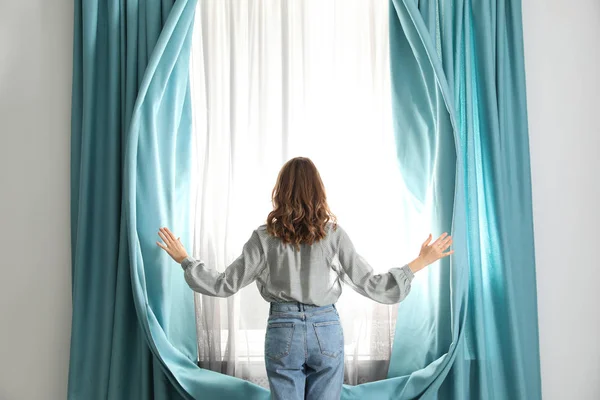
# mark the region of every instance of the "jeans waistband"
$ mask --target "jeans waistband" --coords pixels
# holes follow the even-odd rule
[[[278,312],[294,312],[315,311],[324,310],[328,308],[336,308],[334,304],[327,305],[321,306],[306,304],[299,302],[271,302],[270,305],[270,310]]]

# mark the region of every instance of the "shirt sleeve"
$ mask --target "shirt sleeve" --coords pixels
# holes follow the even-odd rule
[[[181,264],[184,271],[185,280],[192,290],[206,295],[218,297],[227,297],[233,295],[242,288],[253,282],[266,266],[265,256],[260,240],[256,231],[254,231],[251,237],[244,246],[241,255],[226,268],[224,272],[220,273],[213,268],[206,266],[204,262],[189,257],[183,260]]]
[[[338,250],[338,256],[342,268],[340,272],[342,280],[349,285],[360,294],[380,303],[387,304],[393,304],[401,302],[409,293],[411,288],[411,283],[414,277],[413,273],[407,264],[400,268],[391,268],[387,273],[375,274],[371,266],[355,250],[354,246],[349,237],[343,229],[338,226],[339,233]]]

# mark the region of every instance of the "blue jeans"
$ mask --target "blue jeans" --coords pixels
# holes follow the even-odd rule
[[[265,342],[265,359],[272,400],[340,400],[344,373],[344,341],[338,313],[334,305],[316,306],[293,302],[271,304]]]

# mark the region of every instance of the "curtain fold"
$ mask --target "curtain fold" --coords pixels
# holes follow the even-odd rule
[[[188,75],[189,45],[195,1],[115,1],[106,2],[92,1],[75,1],[75,11],[71,162],[71,202],[73,286],[73,313],[68,398],[73,399],[178,399],[191,397],[182,387],[171,353],[177,351],[179,363],[183,359],[193,366],[197,354],[194,333],[193,297],[174,269],[151,248],[158,226],[170,224],[184,229],[188,224],[186,188],[178,185],[174,175],[189,173],[188,145],[190,133]],[[145,252],[150,264],[140,275],[136,256]],[[165,337],[170,341],[166,349],[158,350]],[[135,200],[141,196],[147,197],[136,209]],[[142,149],[143,157],[135,157],[137,149]],[[144,213],[143,218],[135,219],[136,214]]]
[[[437,320],[442,328],[416,333],[403,324],[398,324],[389,376],[401,376],[419,367],[430,369],[429,359],[441,356],[440,369],[430,376],[420,395],[424,398],[473,399],[536,399],[541,398],[531,192],[520,1],[472,2],[468,0],[438,1],[391,0],[396,13],[390,13],[390,38],[393,97],[396,141],[402,173],[417,205],[433,202],[436,226],[446,226],[451,214],[456,254],[452,257],[450,269],[429,272],[437,275],[441,287],[450,287],[449,299],[451,322],[446,326],[440,309],[427,307],[435,302],[430,298],[399,310],[398,321],[410,320],[414,312],[422,312],[425,320]],[[449,351],[443,355],[443,345],[432,353],[432,344],[449,343]],[[421,367],[403,355],[410,350],[420,362]],[[428,345],[415,345],[420,339]]]
[[[72,140],[72,193],[73,321],[69,383],[69,399],[193,399],[208,398],[231,399],[268,399],[269,391],[233,377],[198,368],[193,294],[183,279],[182,272],[155,244],[159,226],[170,226],[181,235],[186,246],[190,248],[190,181],[192,133],[189,75],[190,48],[196,0],[138,2],[114,1],[108,3],[76,2],[75,19]]]

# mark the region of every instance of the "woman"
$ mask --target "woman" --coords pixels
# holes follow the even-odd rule
[[[445,252],[452,243],[451,235],[444,234],[431,244],[431,234],[423,244],[419,255],[416,259],[400,268],[392,268],[385,274],[374,274],[369,264],[357,254],[349,237],[337,223],[327,204],[325,190],[319,172],[310,159],[300,157],[288,161],[281,170],[272,194],[273,210],[268,216],[267,223],[254,231],[239,257],[221,273],[190,257],[180,242],[168,228],[160,228],[159,235],[164,243],[157,242],[174,260],[182,265],[186,281],[193,290],[209,296],[228,297],[255,280],[262,297],[271,304],[265,343],[265,360],[269,382],[273,399],[340,399],[344,372],[343,334],[335,304],[341,293],[343,280],[362,295],[381,303],[390,304],[401,302],[409,293],[414,273],[454,251]]]

